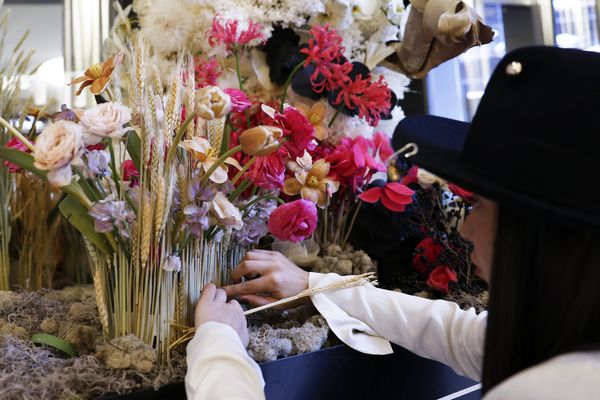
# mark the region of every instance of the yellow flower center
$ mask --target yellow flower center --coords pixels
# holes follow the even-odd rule
[[[319,179],[315,176],[311,176],[308,180],[308,185],[311,186],[318,186],[319,184]]]
[[[89,68],[89,70],[91,74],[94,79],[97,79],[102,76],[102,65],[98,63],[94,63],[96,64],[92,64]]]

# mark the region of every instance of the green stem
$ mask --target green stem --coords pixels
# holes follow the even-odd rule
[[[116,167],[115,158],[115,154],[114,150],[113,141],[109,139],[109,143],[108,145],[111,159],[110,162],[111,172],[112,170],[113,181],[115,184],[116,189],[118,194],[121,195],[121,192],[120,177]]]
[[[337,118],[344,106],[344,104],[342,101],[339,106],[337,108],[335,113],[331,119],[328,124],[328,129],[329,127],[330,129],[334,122]]]
[[[282,205],[286,203],[280,198],[276,196],[266,195],[258,197],[257,198],[249,202],[242,207],[240,208],[240,212],[250,208],[259,202],[263,200],[274,200],[278,202],[281,206]]]
[[[18,139],[33,153],[35,149],[33,144],[26,138],[16,129],[7,121],[1,117],[0,118],[0,125],[4,126],[9,132],[10,134]]]
[[[188,127],[192,121],[196,118],[197,114],[195,112],[188,116],[184,122],[180,127],[172,143],[167,155],[166,164],[167,168],[169,168],[177,150],[179,144]]]
[[[255,156],[253,156],[243,167],[235,176],[231,182],[234,186],[237,182],[242,176],[250,167],[256,161],[257,157]]]
[[[287,92],[290,85],[294,77],[297,73],[303,66],[304,64],[304,60],[296,65],[288,77],[285,83],[284,82],[283,92],[280,99],[280,112],[284,112],[284,106],[287,95]]]
[[[234,154],[242,150],[242,146],[238,145],[224,153],[221,157],[217,159],[213,165],[208,169],[200,181],[200,188],[203,188],[210,177],[216,170],[219,167],[223,164],[225,160]]]

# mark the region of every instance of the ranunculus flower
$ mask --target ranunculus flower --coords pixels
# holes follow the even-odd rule
[[[224,116],[231,111],[232,107],[231,101],[231,97],[220,88],[216,86],[207,86],[197,90],[195,96],[195,111],[203,118],[207,120],[211,120],[223,117]]]
[[[457,282],[458,278],[456,273],[453,269],[448,266],[444,265],[440,265],[433,270],[430,274],[427,280],[426,284],[435,290],[444,293],[449,293],[449,282]]]
[[[251,106],[251,102],[246,94],[241,90],[232,88],[228,88],[223,91],[230,96],[231,102],[232,110],[236,112],[243,112]]]
[[[317,209],[314,203],[306,200],[301,199],[281,205],[276,210],[271,213],[268,224],[269,230],[274,237],[280,240],[299,242],[311,236],[317,225]]]
[[[82,130],[81,126],[73,122],[62,120],[47,126],[39,136],[35,144],[34,156],[35,160],[34,164],[37,169],[48,171],[47,177],[48,181],[52,186],[59,187],[70,185],[72,176],[71,163],[79,156],[82,149]]]
[[[131,121],[131,112],[129,108],[118,102],[106,102],[85,111],[80,120],[80,123],[83,127],[83,138],[86,145],[91,145],[96,144],[106,138],[119,139],[128,131],[123,126]]]
[[[282,130],[276,127],[260,125],[246,130],[238,138],[239,143],[242,147],[242,151],[247,154],[253,156],[266,156],[271,154],[276,151],[279,146],[279,140],[282,135]]]
[[[210,216],[220,225],[238,230],[242,228],[243,226],[242,216],[238,208],[232,204],[222,192],[217,192],[217,193],[211,203]]]
[[[435,241],[431,237],[427,237],[418,244],[415,249],[415,253],[413,259],[413,266],[418,272],[422,274],[426,272],[430,265],[436,262],[438,258],[443,250],[443,248],[440,244]]]
[[[399,212],[405,211],[406,205],[412,204],[415,192],[406,186],[397,182],[390,183],[386,183],[384,187],[373,187],[362,193],[358,197],[362,200],[368,203],[375,203],[381,200],[382,204],[388,209],[392,211]]]
[[[126,160],[123,164],[123,181],[127,181],[130,182],[128,186],[132,188],[139,185],[139,178],[140,174],[132,160]]]
[[[15,137],[10,139],[5,145],[5,147],[27,153],[31,152],[25,144]],[[22,171],[21,167],[15,164],[8,161],[4,161],[4,164],[8,169],[10,173],[18,173]]]
[[[457,185],[450,183],[448,185],[448,189],[455,195],[462,198],[463,199],[468,200],[472,199],[473,195],[473,193],[464,189]]]

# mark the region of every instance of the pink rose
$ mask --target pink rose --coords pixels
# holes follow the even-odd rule
[[[430,274],[427,280],[426,284],[435,290],[444,293],[449,293],[449,282],[454,282],[458,281],[457,275],[455,271],[451,268],[445,265],[440,265],[433,270]]]
[[[274,237],[280,240],[296,242],[300,242],[312,235],[317,225],[317,209],[314,203],[306,200],[300,199],[280,206],[271,213],[268,224],[269,231]]]

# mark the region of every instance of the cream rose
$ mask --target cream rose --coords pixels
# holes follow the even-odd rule
[[[103,139],[108,138],[119,139],[128,131],[123,126],[131,121],[131,112],[129,108],[118,102],[106,102],[90,109],[86,110],[80,119],[80,122],[83,127],[83,138],[86,145],[91,145],[99,143]]]
[[[238,208],[231,203],[224,194],[219,191],[211,202],[210,214],[213,219],[215,219],[218,224],[238,230],[243,227],[242,215]]]
[[[83,145],[82,140],[82,130],[81,126],[73,122],[61,120],[46,127],[37,139],[34,150],[35,166],[37,169],[48,171],[47,178],[51,186],[60,187],[70,184],[72,176],[71,163],[75,160],[79,158]]]
[[[230,96],[218,87],[214,86],[208,86],[198,90],[195,95],[195,110],[203,119],[210,120],[220,118],[224,116],[231,111],[231,100]]]

